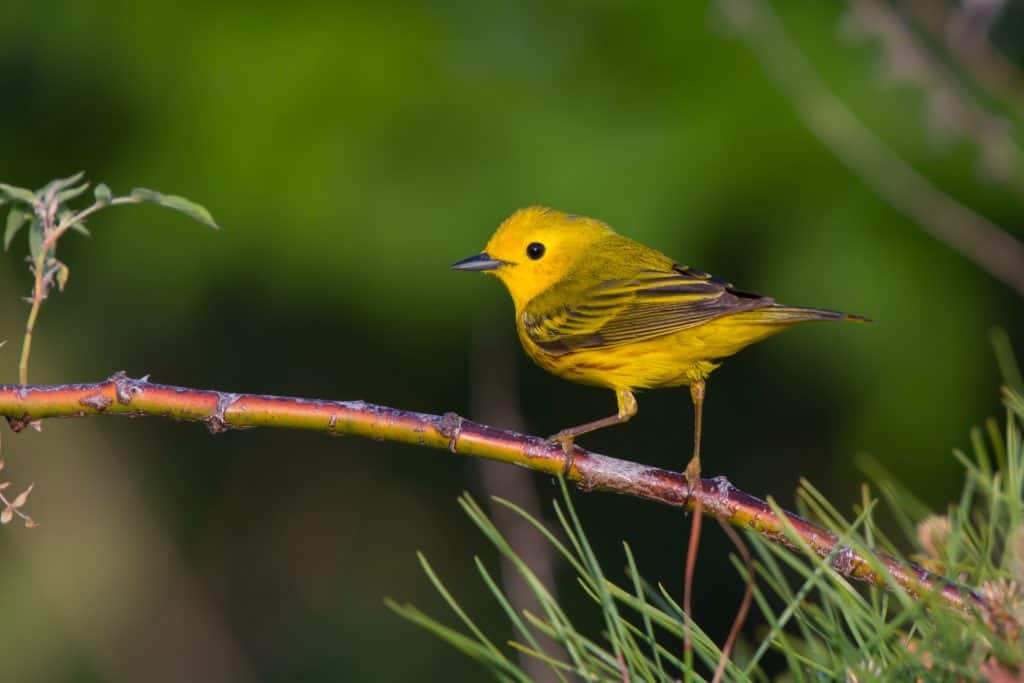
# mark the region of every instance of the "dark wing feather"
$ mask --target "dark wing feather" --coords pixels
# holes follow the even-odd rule
[[[731,284],[682,265],[676,265],[670,270],[641,270],[629,278],[611,280],[573,292],[569,284],[540,296],[526,306],[521,318],[527,336],[544,351],[558,355],[584,349],[614,346],[675,333],[725,315],[772,305],[773,299],[733,288]]]

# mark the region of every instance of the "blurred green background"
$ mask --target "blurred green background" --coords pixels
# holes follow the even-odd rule
[[[966,444],[970,427],[1000,412],[989,330],[997,324],[1024,340],[1021,302],[1012,292],[883,202],[805,129],[789,101],[712,4],[690,3],[261,2],[12,0],[0,19],[0,181],[32,188],[82,169],[120,193],[140,185],[188,197],[208,207],[224,229],[213,233],[170,211],[147,206],[110,209],[92,221],[93,239],[70,236],[60,249],[72,272],[67,292],[52,296],[43,309],[30,371],[33,382],[95,381],[119,369],[169,384],[372,402],[437,413],[449,410],[542,434],[612,412],[611,392],[571,385],[532,367],[514,340],[511,302],[494,280],[448,270],[449,263],[478,251],[501,220],[521,205],[541,204],[602,218],[620,231],[691,264],[788,303],[842,309],[874,318],[873,326],[823,326],[795,331],[743,352],[711,377],[705,421],[705,470],[790,506],[798,479],[807,477],[846,508],[860,495],[856,456],[868,453],[940,508],[961,484],[950,449]],[[2,532],[5,677],[28,681],[238,680],[242,681],[477,680],[483,669],[384,609],[384,595],[445,615],[414,557],[422,549],[480,621],[502,640],[509,630],[473,569],[472,555],[495,558],[454,502],[463,489],[485,498],[479,462],[411,447],[270,430],[209,434],[201,426],[148,420],[95,419],[57,422],[3,441],[8,479],[38,482],[28,509],[44,526]],[[786,26],[828,84],[884,139],[945,190],[1021,235],[1022,195],[977,172],[977,151],[968,139],[935,135],[921,90],[884,79],[886,56],[875,42],[844,41],[846,9],[837,3],[779,3]],[[623,564],[620,542],[628,539],[647,578],[681,591],[687,519],[674,510],[615,496],[578,495],[581,515],[613,577]],[[582,440],[601,452],[677,469],[689,455],[691,413],[686,389],[643,394],[635,421]],[[721,640],[743,587],[727,564],[728,543],[710,527],[698,563],[696,618]],[[30,282],[20,239],[0,273],[3,381],[14,382]],[[537,493],[545,510],[556,491],[550,479],[528,474],[515,485]],[[583,603],[569,574],[554,567],[569,605]],[[1001,41],[1024,37],[1007,13]]]

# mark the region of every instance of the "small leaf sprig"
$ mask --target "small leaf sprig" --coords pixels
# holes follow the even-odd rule
[[[0,481],[0,502],[4,506],[0,513],[0,525],[7,525],[17,516],[22,519],[26,528],[35,528],[39,526],[36,521],[22,510],[26,503],[34,487],[34,482],[12,499],[8,499],[4,491],[11,486],[11,481]],[[4,458],[0,455],[0,470],[4,469],[5,463]]]
[[[35,192],[0,182],[0,205],[10,204],[3,237],[3,247],[6,252],[20,231],[27,226],[29,252],[27,259],[34,283],[31,296],[26,299],[32,305],[26,324],[19,365],[19,383],[28,384],[28,368],[32,339],[40,307],[56,284],[58,291],[63,291],[70,275],[69,267],[56,257],[57,246],[60,239],[71,230],[89,236],[86,219],[101,210],[110,206],[129,204],[152,203],[178,211],[211,228],[219,228],[209,211],[202,206],[180,196],[165,194],[145,188],[135,188],[125,196],[115,196],[107,185],[100,183],[93,189],[94,203],[77,211],[68,205],[87,191],[91,184],[83,181],[84,171],[72,176],[54,180]]]
[[[12,521],[15,515],[22,519],[26,528],[35,528],[39,526],[35,520],[20,509],[27,503],[29,496],[35,485],[31,483],[27,488],[20,493],[11,501],[4,495],[3,490],[9,487],[11,483],[10,481],[4,481],[0,483],[0,501],[5,506],[0,513],[0,524],[6,525]],[[0,468],[4,463],[0,459]]]

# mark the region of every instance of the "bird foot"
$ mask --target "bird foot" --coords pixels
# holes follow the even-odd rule
[[[701,471],[701,466],[699,456],[695,456],[691,460],[684,471],[684,476],[687,483],[688,495],[700,487]]]
[[[575,448],[574,441],[574,436],[563,431],[548,437],[548,442],[555,442],[561,445],[565,458],[563,469],[561,475],[567,478],[574,464],[574,452]]]

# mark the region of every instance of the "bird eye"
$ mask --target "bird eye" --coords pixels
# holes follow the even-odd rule
[[[534,242],[529,244],[526,250],[528,257],[534,260],[540,259],[545,254],[545,247],[542,243]]]

